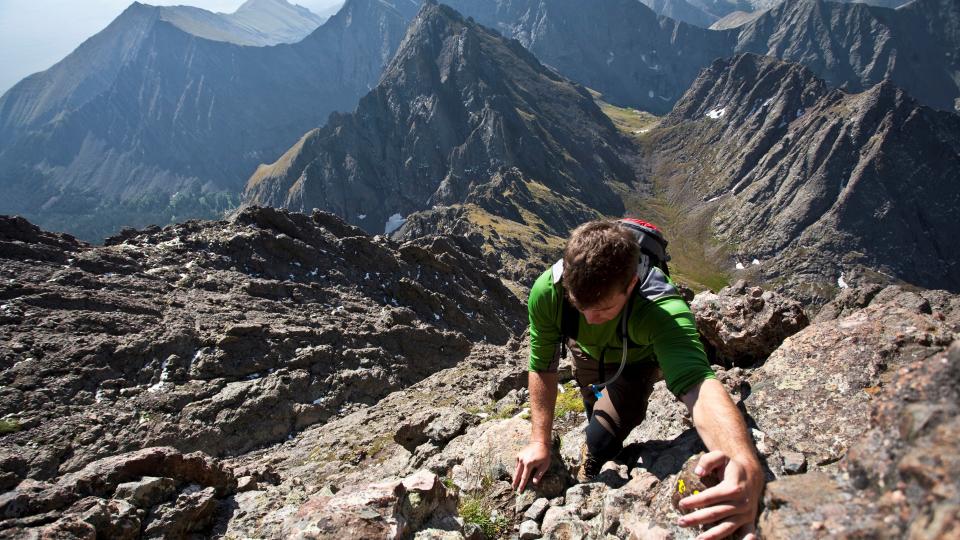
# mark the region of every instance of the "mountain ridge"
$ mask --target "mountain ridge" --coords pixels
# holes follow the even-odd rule
[[[593,102],[591,95],[542,66],[519,42],[507,40],[477,24],[469,22],[451,8],[428,1],[417,16],[376,89],[362,99],[354,114],[334,116],[326,127],[310,132],[277,163],[263,166],[248,180],[245,204],[275,205],[295,209],[324,208],[375,234],[390,216],[462,202],[483,192],[489,177],[513,186],[513,192],[527,190],[518,184],[539,183],[541,192],[573,195],[587,207],[617,212],[618,200],[603,183],[608,179],[634,180],[630,166],[620,160],[616,147],[628,145]],[[550,230],[563,229],[554,225],[542,224]]]
[[[693,207],[713,207],[713,225],[719,237],[734,246],[734,255],[747,269],[813,303],[829,301],[846,273],[846,282],[899,280],[918,286],[960,291],[960,262],[949,247],[956,230],[960,185],[948,180],[960,176],[960,116],[923,106],[888,80],[857,94],[833,89],[804,67],[746,53],[729,60],[719,60],[705,70],[673,111],[649,137],[652,160],[683,172],[667,175],[666,184]],[[683,169],[690,159],[682,156],[699,156],[699,166]],[[750,268],[750,261],[756,259],[758,267]]]
[[[195,37],[163,19],[156,9],[135,3],[107,28],[50,70],[27,79],[0,98],[0,159],[4,197],[0,212],[21,213],[52,229],[69,229],[86,238],[102,238],[128,225],[138,226],[190,217],[213,217],[234,206],[243,181],[258,163],[278,155],[308,129],[322,124],[333,110],[348,110],[375,83],[407,27],[403,15],[378,0],[350,0],[336,16],[298,43],[253,48]]]

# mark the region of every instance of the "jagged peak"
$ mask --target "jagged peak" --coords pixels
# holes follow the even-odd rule
[[[802,65],[751,53],[742,53],[729,58],[719,59],[703,70],[669,115],[672,121],[677,121],[702,118],[706,115],[716,119],[742,116],[765,106],[776,96],[791,95],[797,107],[806,107],[830,92],[827,85],[810,70]]]

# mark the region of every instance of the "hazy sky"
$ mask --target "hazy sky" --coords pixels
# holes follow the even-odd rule
[[[0,0],[0,95],[28,75],[48,68],[71,52],[82,42],[104,28],[134,0]],[[142,0],[142,3],[157,5],[192,5],[213,11],[234,12],[245,0]],[[319,12],[331,5],[341,4],[344,0],[287,0]]]

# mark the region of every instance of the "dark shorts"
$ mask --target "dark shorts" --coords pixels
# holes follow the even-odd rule
[[[622,442],[636,426],[644,420],[647,409],[647,404],[655,383],[663,377],[656,361],[644,361],[627,364],[619,378],[603,390],[599,401],[590,389],[588,385],[603,383],[599,378],[599,369],[598,362],[581,351],[572,339],[567,347],[573,355],[573,375],[578,384],[591,422],[599,422],[618,442]],[[620,363],[606,363],[604,375],[605,380],[614,376]]]

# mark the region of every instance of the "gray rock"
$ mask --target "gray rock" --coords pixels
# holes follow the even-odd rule
[[[807,466],[806,457],[800,452],[785,451],[780,453],[783,459],[783,469],[786,474],[800,474],[806,472]]]
[[[594,483],[579,484],[572,487],[567,490],[565,496],[565,506],[574,508],[578,516],[585,521],[591,519],[601,513],[605,494],[609,490],[608,486],[600,482],[592,482]]]
[[[170,478],[143,477],[140,481],[124,483],[118,485],[113,495],[113,498],[124,499],[141,508],[148,508],[157,504],[170,500],[176,493],[174,480]]]
[[[542,537],[539,525],[535,520],[527,520],[520,523],[519,534],[520,540],[530,540]]]
[[[548,538],[552,537],[573,538],[581,539],[586,537],[589,531],[587,524],[579,517],[575,508],[571,506],[560,506],[558,507],[551,507],[547,510],[540,528],[543,536]]]
[[[144,521],[143,538],[157,538],[157,539],[186,536],[191,533],[198,533],[209,529],[217,506],[215,489],[211,487],[196,491],[185,490],[174,502],[162,504],[152,509]]]
[[[523,516],[528,520],[539,522],[550,505],[548,498],[539,498],[524,512]]]

